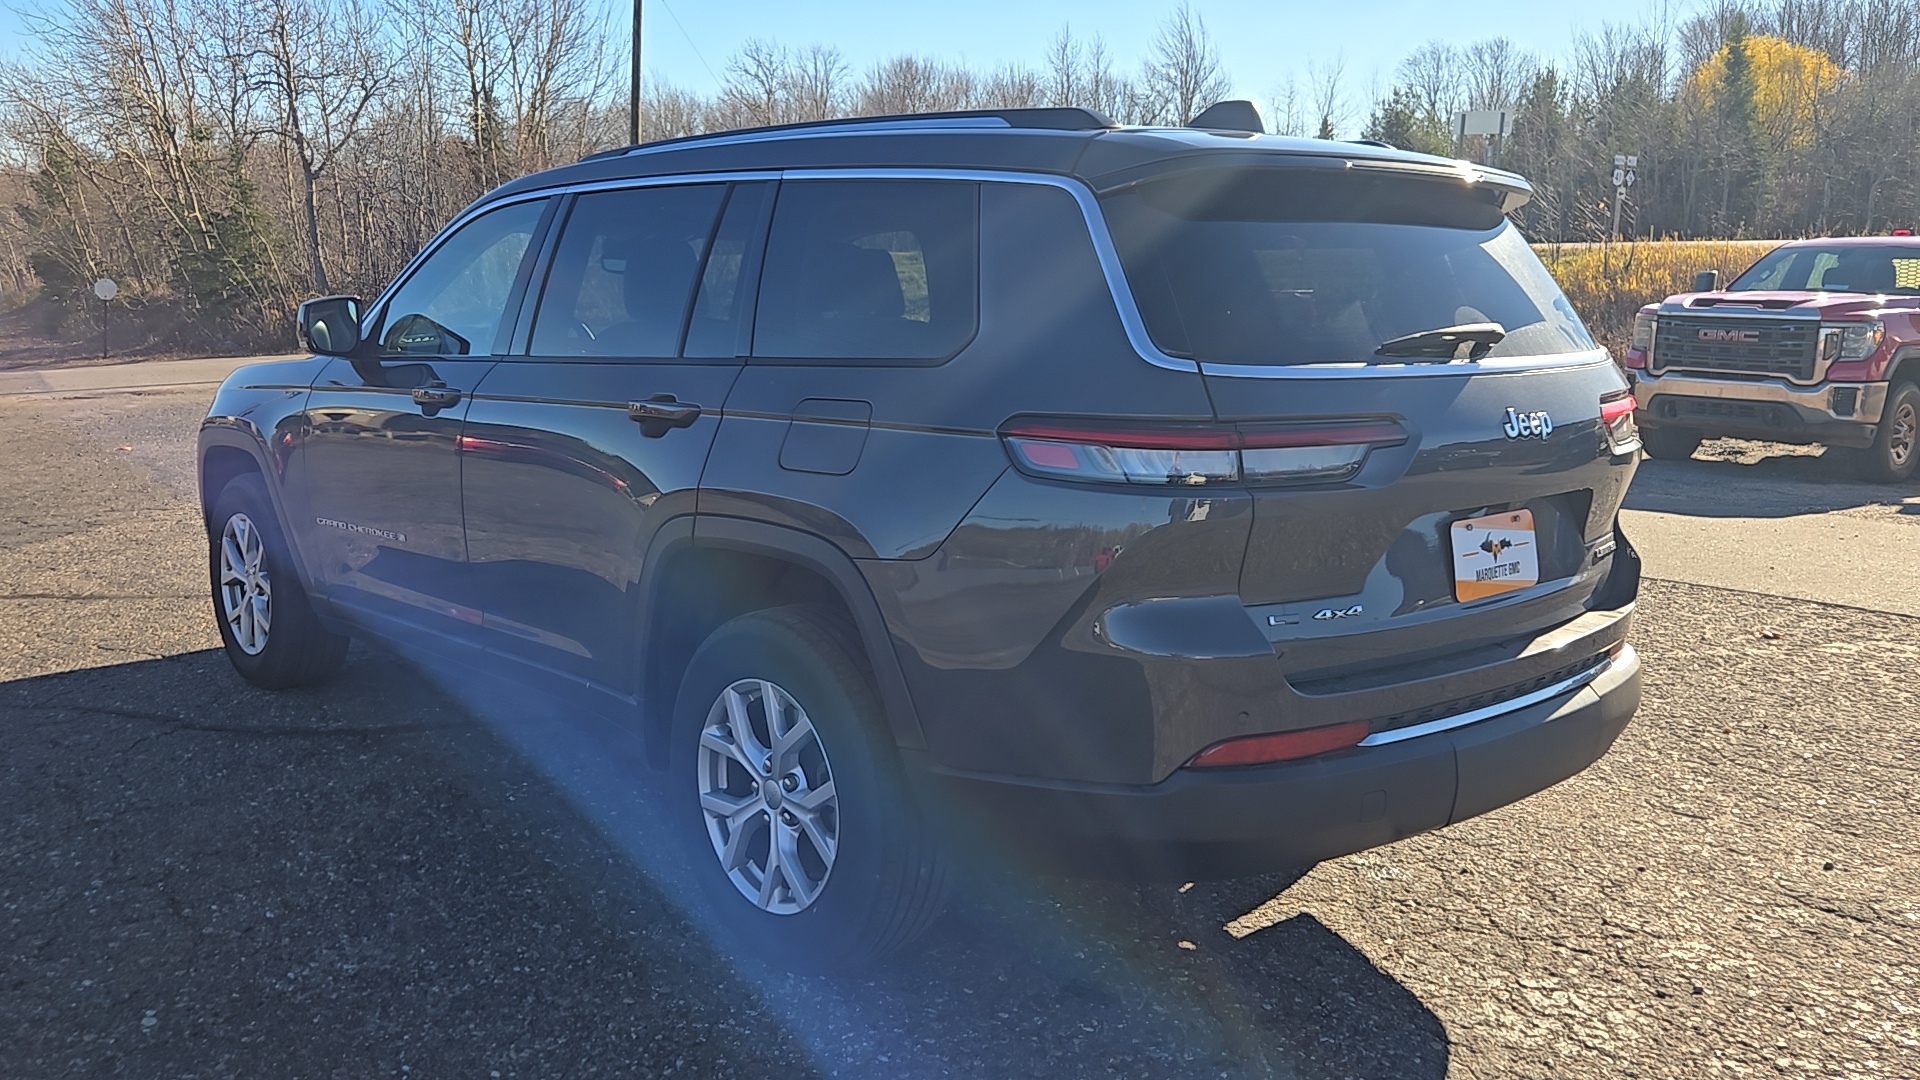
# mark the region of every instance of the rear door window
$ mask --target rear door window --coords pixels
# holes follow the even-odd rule
[[[693,186],[648,187],[591,193],[577,198],[560,236],[535,318],[530,348],[533,355],[557,357],[662,358],[677,357],[694,288],[706,259],[726,188],[722,183]]]
[[[1544,267],[1496,206],[1463,185],[1302,169],[1208,169],[1134,185],[1102,198],[1103,208],[1135,300],[1155,342],[1165,353],[1216,363],[1275,365],[1370,362],[1378,345],[1394,338],[1469,323],[1497,322],[1508,334],[1491,355],[1539,355],[1590,350],[1595,343]]]
[[[977,325],[978,228],[978,185],[959,181],[788,181],[781,186],[768,239],[755,326],[753,355],[770,359],[937,360],[953,356],[973,338]]]

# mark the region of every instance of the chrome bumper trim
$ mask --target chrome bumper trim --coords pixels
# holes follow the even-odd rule
[[[1513,712],[1574,691],[1592,682],[1618,662],[1629,661],[1636,655],[1631,645],[1625,645],[1619,657],[1609,659],[1593,668],[1557,683],[1506,701],[1416,725],[1372,734],[1357,745],[1364,747],[1386,745],[1466,726]]]
[[[1852,383],[1829,383],[1808,387],[1791,386],[1781,382],[1722,379],[1676,372],[1655,376],[1635,372],[1634,395],[1639,408],[1647,408],[1656,394],[1664,394],[1786,405],[1797,409],[1804,419],[1816,422],[1852,422],[1871,425],[1879,422],[1888,392],[1888,384],[1884,382]],[[1831,410],[1831,390],[1836,387],[1853,387],[1860,391],[1853,415],[1838,415]]]

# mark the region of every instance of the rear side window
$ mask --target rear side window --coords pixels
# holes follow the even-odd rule
[[[1497,322],[1508,335],[1491,354],[1514,356],[1576,352],[1595,348],[1592,337],[1519,233],[1483,195],[1455,184],[1302,169],[1209,169],[1136,185],[1102,199],[1103,208],[1132,291],[1154,342],[1168,354],[1217,363],[1277,365],[1371,361],[1378,345],[1394,338],[1462,324]]]
[[[530,351],[540,356],[671,357],[677,355],[695,284],[699,278],[725,191],[723,184],[695,186],[649,187],[585,194],[577,199],[562,231],[535,320]]]
[[[978,185],[944,181],[788,181],[781,187],[767,244],[754,335],[753,355],[768,358],[929,360],[950,357],[971,340],[977,327]]]

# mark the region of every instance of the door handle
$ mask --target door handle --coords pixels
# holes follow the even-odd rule
[[[411,399],[424,409],[435,410],[447,408],[458,404],[462,398],[463,391],[449,387],[440,381],[425,386],[413,388],[410,392]]]
[[[627,407],[629,418],[642,425],[643,436],[658,438],[664,435],[669,429],[689,427],[703,413],[699,404],[680,402],[671,394],[656,394],[645,400],[630,402]]]

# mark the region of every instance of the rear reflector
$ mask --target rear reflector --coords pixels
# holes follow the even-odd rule
[[[1217,425],[1203,422],[1183,423],[1024,419],[1007,424],[1001,431],[1016,465],[1032,474],[1087,482],[1168,485],[1199,485],[1244,480],[1257,483],[1339,482],[1357,473],[1373,448],[1405,443],[1407,431],[1394,421],[1372,420]]]
[[[1341,724],[1297,731],[1237,738],[1216,744],[1197,755],[1189,762],[1189,767],[1218,767],[1266,764],[1309,757],[1355,746],[1368,736],[1370,730],[1367,721],[1355,721]]]

